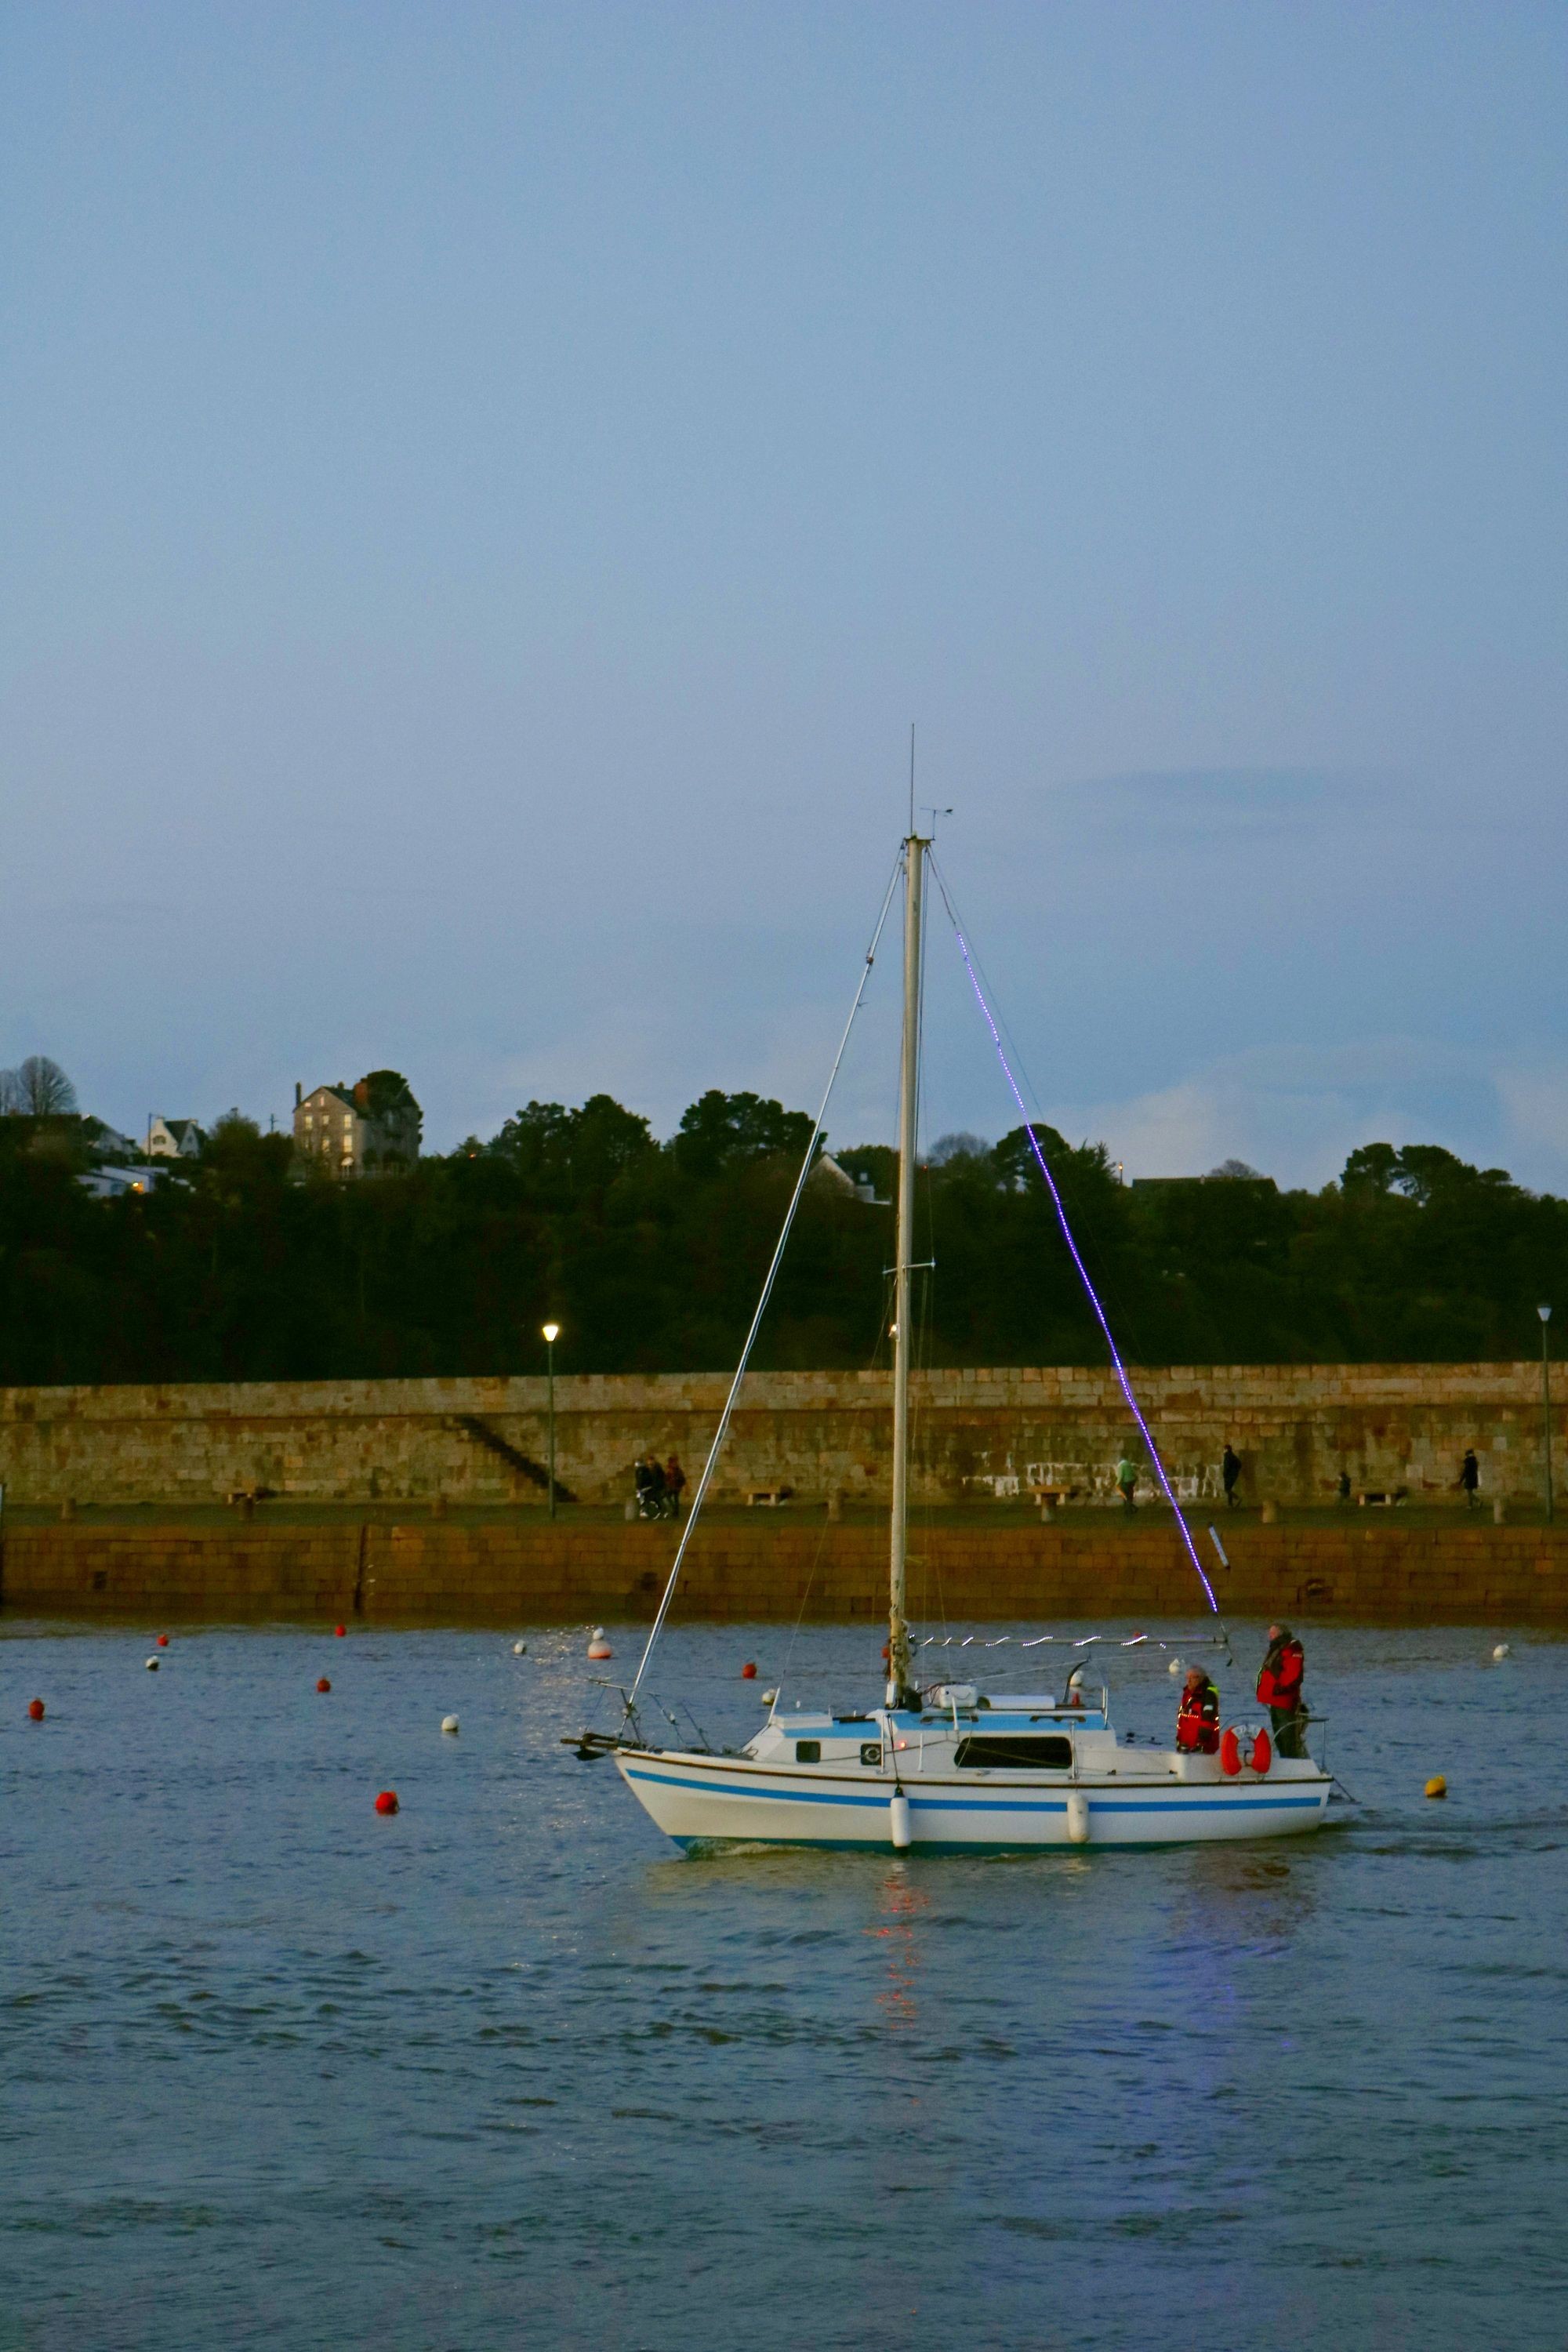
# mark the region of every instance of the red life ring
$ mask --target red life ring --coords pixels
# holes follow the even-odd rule
[[[1227,1727],[1222,1735],[1219,1750],[1220,1770],[1227,1777],[1237,1777],[1244,1769],[1259,1776],[1268,1774],[1273,1760],[1273,1749],[1268,1732],[1264,1727]]]

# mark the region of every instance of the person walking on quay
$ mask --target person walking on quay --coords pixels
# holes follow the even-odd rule
[[[680,1513],[680,1497],[687,1482],[686,1475],[677,1457],[672,1454],[666,1464],[664,1471],[664,1489],[669,1518],[679,1519]]]
[[[1136,1510],[1135,1491],[1138,1471],[1137,1465],[1128,1456],[1124,1455],[1116,1465],[1116,1484],[1121,1496],[1125,1513],[1131,1514]]]
[[[1222,1459],[1222,1477],[1226,1508],[1237,1508],[1236,1487],[1242,1474],[1242,1462],[1227,1439]]]
[[[1268,1647],[1257,1684],[1257,1698],[1268,1706],[1279,1755],[1300,1759],[1305,1756],[1304,1729],[1307,1719],[1303,1693],[1304,1649],[1288,1626],[1276,1623],[1268,1627]]]
[[[1477,1506],[1479,1475],[1479,1460],[1473,1448],[1468,1448],[1464,1455],[1458,1484],[1465,1492],[1468,1510],[1473,1511]]]

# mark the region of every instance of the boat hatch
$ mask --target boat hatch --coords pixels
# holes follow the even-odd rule
[[[1072,1762],[1072,1740],[1065,1735],[970,1735],[958,1742],[953,1760],[957,1768],[1029,1769],[1069,1768]]]

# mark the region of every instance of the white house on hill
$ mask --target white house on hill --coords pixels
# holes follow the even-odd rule
[[[204,1131],[193,1118],[167,1118],[162,1115],[154,1115],[150,1118],[145,1149],[147,1158],[182,1159],[198,1157],[205,1139]]]

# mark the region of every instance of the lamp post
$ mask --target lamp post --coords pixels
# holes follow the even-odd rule
[[[1541,1304],[1537,1309],[1542,1327],[1542,1378],[1545,1509],[1545,1520],[1552,1524],[1554,1515],[1552,1446],[1550,1369],[1548,1342],[1550,1320],[1552,1309],[1549,1304]]]
[[[556,1517],[556,1482],[555,1474],[556,1457],[553,1372],[553,1346],[562,1328],[552,1320],[542,1327],[547,1350],[548,1427],[548,1500],[550,1519],[554,1520]]]

